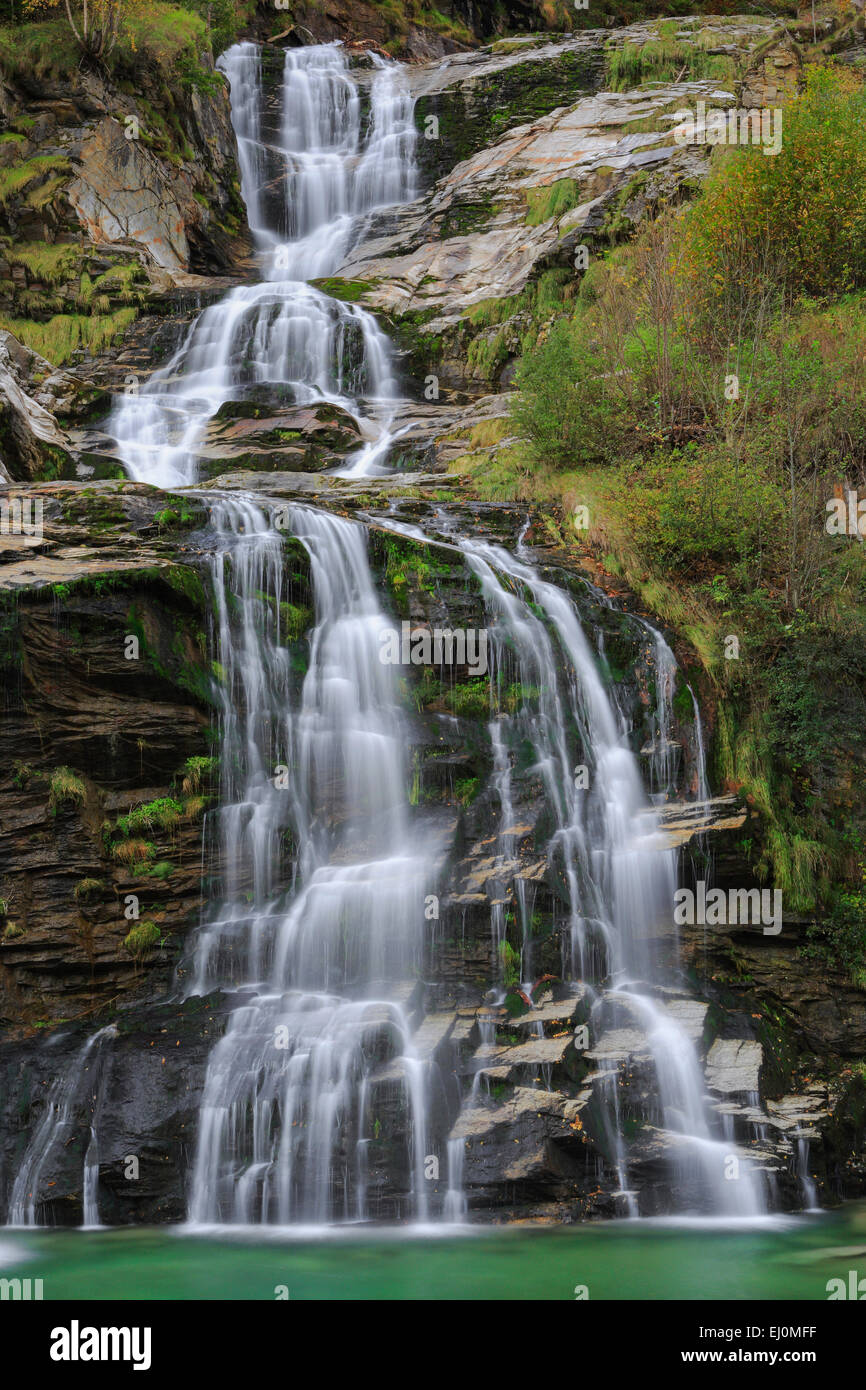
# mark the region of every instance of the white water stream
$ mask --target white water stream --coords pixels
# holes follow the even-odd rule
[[[106,425],[131,478],[170,488],[198,480],[198,453],[208,425],[221,406],[254,387],[282,388],[290,400],[301,405],[330,402],[354,417],[365,444],[345,467],[350,476],[379,472],[390,450],[397,389],[389,344],[372,315],[356,305],[335,300],[307,281],[333,275],[360,233],[366,216],[376,209],[411,199],[415,185],[413,104],[396,64],[382,64],[370,87],[370,113],[362,129],[361,97],[342,47],[338,43],[285,52],[278,131],[269,134],[260,49],[249,42],[234,46],[219,60],[231,86],[233,121],[238,142],[242,192],[259,256],[261,282],[236,288],[198,316],[181,347],[141,390],[122,396]]]

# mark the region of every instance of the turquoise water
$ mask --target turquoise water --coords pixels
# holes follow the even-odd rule
[[[616,1223],[565,1227],[469,1228],[462,1233],[362,1228],[335,1230],[324,1237],[310,1232],[272,1232],[263,1239],[260,1227],[234,1236],[189,1234],[179,1228],[78,1231],[0,1231],[0,1275],[42,1278],[44,1299],[153,1299],[272,1300],[280,1296],[295,1300],[535,1299],[574,1300],[576,1286],[585,1286],[590,1300],[631,1299],[827,1300],[827,1280],[847,1276],[852,1269],[866,1278],[866,1203],[855,1203],[828,1214],[772,1219],[760,1226],[738,1230],[711,1224]]]

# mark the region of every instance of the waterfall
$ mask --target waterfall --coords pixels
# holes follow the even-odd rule
[[[671,731],[673,719],[673,704],[679,670],[674,654],[662,634],[656,629],[641,620],[651,636],[654,649],[654,663],[656,675],[656,697],[651,762],[653,778],[653,789],[663,796],[670,796],[674,788],[676,769],[672,754]],[[686,686],[691,701],[694,724],[693,746],[691,750],[691,781],[694,798],[699,803],[707,802],[710,795],[707,774],[702,722],[698,703],[691,686]]]
[[[380,661],[380,634],[387,621],[379,606],[367,559],[364,527],[302,506],[282,509],[285,527],[309,556],[315,611],[307,670],[295,709],[288,694],[288,651],[279,645],[280,534],[252,503],[217,502],[213,520],[222,543],[213,560],[220,667],[224,670],[222,732],[224,782],[219,834],[225,871],[224,905],[198,935],[191,988],[195,992],[241,983],[245,992],[208,1064],[189,1214],[192,1223],[323,1221],[367,1218],[369,1147],[375,1137],[370,1077],[400,1089],[410,1120],[402,1214],[426,1215],[427,1065],[416,1053],[404,997],[421,968],[425,899],[434,880],[436,841],[409,826],[407,736],[392,667]],[[297,880],[288,893],[274,879],[278,837],[288,829],[297,848]]]
[[[106,1064],[102,1055],[104,1042],[116,1036],[116,1026],[110,1025],[92,1035],[73,1055],[66,1067],[56,1074],[49,1087],[41,1117],[33,1132],[15,1178],[8,1205],[7,1224],[11,1226],[36,1226],[40,1203],[45,1197],[40,1192],[41,1175],[47,1161],[62,1142],[67,1142],[76,1120],[76,1107],[82,1103],[82,1091],[87,1087],[83,1100],[89,1115],[89,1142],[83,1168],[83,1225],[98,1225],[98,1124],[106,1078]]]
[[[222,990],[231,1005],[224,1033],[207,1060],[188,1211],[192,1227],[464,1217],[464,1143],[459,1131],[447,1139],[447,1190],[432,1198],[427,1164],[449,1128],[433,1105],[437,1063],[422,1037],[426,896],[435,892],[452,833],[411,802],[411,732],[394,668],[381,661],[381,633],[390,623],[378,599],[362,524],[303,505],[264,506],[246,497],[212,495],[215,686],[220,721],[221,795],[205,824],[220,882],[180,971],[188,995]],[[623,724],[569,594],[499,546],[459,538],[455,547],[480,587],[491,645],[491,797],[501,814],[494,856],[503,867],[515,852],[513,768],[526,750],[549,816],[548,865],[566,908],[562,977],[589,982],[594,1036],[624,1021],[645,1040],[657,1080],[657,1113],[679,1206],[729,1216],[755,1215],[764,1207],[759,1180],[746,1157],[714,1130],[696,1048],[665,1000],[673,991],[657,946],[673,942],[674,853],[665,848]],[[370,89],[369,121],[343,49],[334,43],[285,53],[278,118],[269,111],[259,49],[240,43],[220,59],[231,89],[244,197],[261,262],[262,281],[235,289],[199,316],[180,350],[140,392],[118,402],[110,423],[130,477],[163,487],[193,483],[206,426],[221,405],[259,386],[286,386],[294,402],[330,401],[352,413],[366,442],[347,470],[366,473],[384,466],[397,399],[389,345],[370,314],[330,298],[307,281],[333,273],[357,239],[366,214],[413,197],[415,175],[412,103],[400,68],[380,62]],[[42,1167],[68,1125],[80,1073],[102,1030],[54,1084],[13,1188],[10,1218],[33,1224]],[[676,663],[662,636],[650,628],[656,659],[654,790],[666,796],[675,781],[669,750]],[[615,1056],[598,1062],[621,1211],[635,1213]],[[313,612],[305,637],[305,670],[284,629],[288,557],[305,555]],[[98,1104],[85,1161],[85,1221],[98,1221]],[[532,979],[531,899],[516,875],[522,978]],[[496,1018],[480,1019],[482,1045],[496,1045]],[[496,947],[506,934],[502,906],[493,905]],[[480,1069],[472,1081],[469,1107],[480,1099]],[[698,782],[705,788],[701,740]]]
[[[710,1130],[709,1105],[697,1055],[686,1030],[652,994],[667,982],[654,954],[654,939],[671,933],[675,872],[674,853],[661,847],[654,814],[647,802],[636,763],[618,723],[572,601],[561,589],[541,579],[532,567],[496,546],[463,541],[461,547],[480,584],[490,617],[495,676],[502,685],[516,676],[524,701],[512,721],[514,746],[527,739],[535,752],[535,767],[558,822],[547,851],[568,889],[571,949],[564,971],[573,978],[609,978],[617,993],[602,995],[593,1014],[597,1019],[613,999],[640,1024],[652,1055],[672,1160],[683,1181],[700,1189],[705,1209],[732,1217],[755,1216],[765,1208],[760,1181],[746,1156]],[[578,730],[590,784],[573,774],[568,725]],[[616,1162],[621,1191],[627,1195],[626,1156],[617,1137]],[[553,673],[564,670],[564,690]],[[620,1133],[618,1110],[613,1127]]]
[[[465,1216],[467,1209],[467,1201],[463,1191],[463,1176],[464,1142],[462,1138],[449,1138],[447,1145],[448,1169],[448,1179],[449,1183],[445,1198],[444,1215],[446,1221],[461,1223]]]
[[[811,1175],[809,1165],[810,1149],[810,1141],[808,1136],[795,1134],[796,1145],[795,1156],[795,1169],[799,1183],[804,1210],[810,1212],[821,1211],[816,1185]]]
[[[244,42],[229,49],[218,62],[230,84],[243,194],[259,257],[262,281],[236,288],[198,316],[177,353],[139,389],[135,384],[117,401],[106,425],[131,478],[162,487],[177,487],[197,481],[199,452],[208,424],[222,405],[255,386],[281,389],[295,405],[328,402],[348,412],[365,442],[344,471],[357,476],[380,471],[390,449],[397,394],[390,345],[372,315],[358,306],[333,299],[306,281],[334,274],[361,233],[365,217],[378,208],[409,200],[415,192],[413,104],[399,66],[380,61],[370,91],[370,122],[366,137],[362,128],[360,95],[339,43],[289,50],[285,53],[278,130],[269,128],[259,47]]]

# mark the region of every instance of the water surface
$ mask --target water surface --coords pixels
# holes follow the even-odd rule
[[[827,1280],[847,1277],[851,1269],[866,1277],[866,1203],[855,1203],[831,1213],[768,1219],[739,1228],[715,1223],[623,1222],[566,1227],[452,1228],[334,1228],[328,1231],[247,1228],[227,1237],[225,1226],[212,1236],[176,1228],[85,1231],[3,1231],[0,1241],[0,1268],[4,1277],[43,1278],[45,1299],[274,1300],[283,1286],[291,1300],[575,1300],[575,1289],[586,1285],[589,1300],[827,1300]]]

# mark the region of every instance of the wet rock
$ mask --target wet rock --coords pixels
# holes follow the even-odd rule
[[[75,1087],[67,1122],[46,1155],[37,1192],[38,1219],[45,1224],[80,1225],[83,1219],[83,1168],[95,1120],[98,1136],[100,1218],[108,1224],[143,1224],[182,1220],[185,1216],[206,1061],[225,1024],[225,1010],[217,996],[192,999],[185,1003],[141,1005],[114,1013],[112,1035],[103,1043],[97,1087]],[[39,1121],[52,1080],[75,1069],[84,1043],[96,1025],[91,1024],[3,1047],[0,1066],[0,1203],[5,1211],[14,1178]]]
[[[755,1095],[759,1093],[763,1060],[763,1052],[760,1043],[738,1039],[716,1039],[709,1050],[706,1066],[707,1083],[711,1090],[725,1094]]]
[[[672,848],[677,848],[686,844],[710,830],[717,833],[738,830],[746,823],[746,810],[738,802],[734,795],[716,797],[704,802],[668,803],[659,809],[659,824],[667,844]]]

